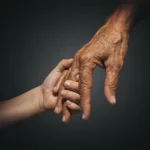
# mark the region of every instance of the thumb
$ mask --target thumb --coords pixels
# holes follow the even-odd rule
[[[63,59],[63,60],[59,62],[57,66],[51,71],[44,81],[43,84],[50,88],[56,85],[56,84],[60,79],[60,83],[61,82],[67,71],[67,68],[68,70],[71,66],[73,61],[73,59]],[[61,77],[62,75],[62,79]]]
[[[104,93],[107,100],[110,104],[115,104],[116,102],[116,95],[115,97],[116,93],[117,85],[118,83],[119,71],[116,67],[112,66],[114,67],[110,67],[106,68],[106,76],[104,88]]]
[[[70,68],[72,64],[73,60],[74,59],[63,59],[63,60],[59,62],[59,63],[54,69],[54,71],[60,72],[61,73],[65,70]]]

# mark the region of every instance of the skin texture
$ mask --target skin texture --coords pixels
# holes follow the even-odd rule
[[[41,86],[42,91],[43,95],[43,98],[39,99],[39,102],[41,109],[46,110],[50,110],[48,109],[54,110],[58,96],[58,91],[54,90],[53,90],[56,84],[58,84],[58,82],[61,82],[63,78],[67,73],[68,72],[68,68],[72,65],[73,59],[64,59],[56,66],[46,78]],[[73,81],[71,85],[69,80],[65,82],[69,84],[65,84],[64,86],[68,85],[68,86],[67,90],[62,90],[61,93],[61,97],[77,103],[80,99],[80,95],[76,92],[76,93],[73,91],[78,91],[78,83]],[[76,112],[80,111],[80,107],[74,103],[71,103],[73,104],[68,106],[69,108],[78,111]]]
[[[73,59],[69,59],[67,60],[62,60],[52,71],[46,78],[43,83],[39,86],[18,96],[8,100],[6,100],[0,103],[0,127],[5,127],[12,124],[22,121],[30,117],[46,111],[49,110],[53,111],[56,105],[57,97],[58,97],[58,93],[57,91],[53,91],[54,86],[58,83],[59,79],[62,80],[60,76],[64,76],[68,69],[72,64]],[[65,104],[67,104],[64,106],[68,108],[71,113],[77,113],[81,111],[80,107],[75,103],[79,103],[80,97],[81,96],[77,93],[78,91],[78,82],[68,81],[66,81],[64,86],[65,86],[67,90],[63,90],[61,96],[66,99],[68,99]]]
[[[107,100],[110,104],[116,104],[116,95],[115,97],[119,77],[119,73],[122,68],[127,50],[128,45],[129,33],[133,23],[137,9],[137,5],[135,0],[126,0],[118,6],[113,12],[107,19],[106,23],[101,27],[90,41],[86,44],[75,54],[72,66],[67,73],[62,81],[59,90],[60,91],[64,89],[63,82],[67,80],[77,81],[75,76],[79,75],[79,93],[81,97],[80,103],[82,108],[83,114],[82,118],[86,120],[89,118],[91,109],[90,99],[92,84],[92,74],[94,70],[97,65],[102,68],[106,70],[106,77],[104,87],[104,93]],[[57,105],[55,109],[55,113],[59,114],[59,113],[63,112],[64,116],[64,122],[68,122],[71,116],[71,115],[65,106],[65,100],[59,96],[58,98]]]
[[[106,69],[106,78],[104,88],[104,93],[106,97],[106,98],[110,104],[115,104],[116,102],[115,94],[117,86],[118,81],[119,73],[123,65],[124,58],[127,50],[128,36],[129,38],[128,34],[118,32],[115,27],[114,27],[107,24],[100,29],[92,39],[77,52],[74,58],[73,64],[68,74],[66,74],[68,80],[76,81],[75,77],[78,73],[79,75],[79,85],[81,100],[81,104],[84,116],[83,115],[83,119],[88,119],[90,114],[91,107],[90,103],[90,99],[92,84],[92,75],[93,71],[97,65],[102,68]],[[62,99],[60,96],[57,103],[57,110],[54,111],[57,113],[61,113],[62,110],[64,106],[62,106]],[[68,117],[67,119],[71,116],[66,116]]]

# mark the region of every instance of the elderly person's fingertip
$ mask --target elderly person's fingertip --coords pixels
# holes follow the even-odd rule
[[[63,115],[62,121],[65,122],[66,121],[66,117],[64,116]]]
[[[89,118],[89,116],[86,116],[83,112],[82,119],[84,120],[88,120]]]
[[[110,103],[112,104],[116,104],[116,97],[115,96],[111,96],[110,99]]]

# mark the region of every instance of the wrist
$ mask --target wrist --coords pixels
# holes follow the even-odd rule
[[[129,32],[131,29],[137,12],[138,6],[138,4],[136,0],[124,0],[115,10],[111,16],[107,19],[106,24],[110,24],[119,32]]]
[[[37,103],[37,106],[40,112],[44,112],[45,111],[43,103],[43,97],[42,86],[41,85],[35,88],[35,93],[37,97],[36,99]]]
[[[113,34],[110,36],[114,38],[113,39],[117,42],[122,40],[122,39],[127,37],[128,36],[129,36],[130,27],[129,29],[128,26],[125,25],[120,23],[121,22],[115,22],[115,20],[111,20],[113,21],[111,22],[108,21],[104,26],[105,26],[110,29],[112,30],[110,31],[114,31],[110,34]]]

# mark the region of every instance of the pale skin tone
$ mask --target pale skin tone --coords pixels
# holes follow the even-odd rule
[[[86,120],[90,117],[91,107],[90,100],[92,84],[92,74],[96,66],[106,69],[106,77],[104,85],[104,93],[107,100],[110,104],[116,104],[116,92],[119,76],[120,70],[122,69],[127,50],[130,30],[131,30],[137,11],[142,4],[142,1],[132,0],[125,0],[121,3],[120,3],[110,16],[107,19],[104,25],[99,29],[91,40],[86,44],[75,54],[72,66],[69,71],[64,78],[61,85],[59,89],[60,91],[64,88],[63,83],[65,80],[69,80],[76,81],[76,76],[79,75],[79,92],[81,97],[80,102],[83,113],[82,118]],[[58,96],[57,104],[55,109],[55,113],[60,114],[62,111],[63,115],[63,121],[67,122],[71,119],[71,114],[65,105],[65,103],[62,103],[63,99],[61,96]]]
[[[54,68],[41,85],[29,91],[11,99],[0,102],[0,127],[4,127],[24,120],[30,117],[46,111],[49,110],[53,111],[56,105],[56,103],[58,95],[57,91],[53,91],[54,86],[57,84],[62,75],[62,74],[67,73],[68,69],[72,65],[73,59],[64,59]],[[62,97],[68,100],[66,102],[66,106],[72,113],[76,113],[80,112],[80,107],[75,103],[79,103],[80,95],[76,92],[78,92],[78,82],[67,81],[63,84],[66,88],[67,89],[62,91]]]

